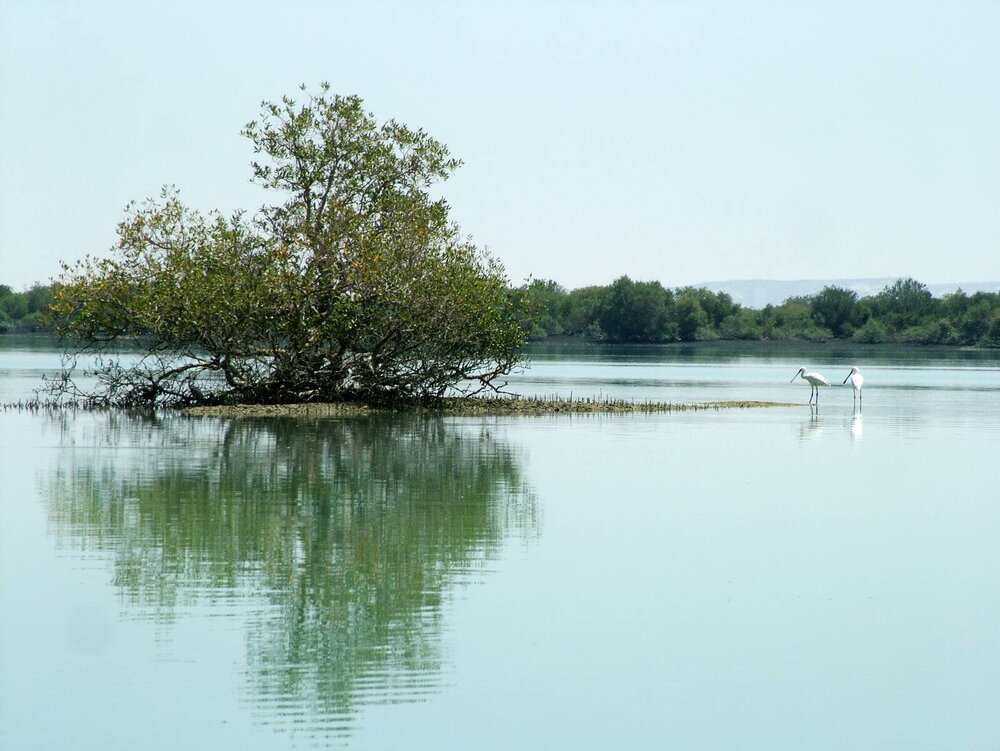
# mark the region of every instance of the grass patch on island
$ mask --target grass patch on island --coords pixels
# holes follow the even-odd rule
[[[660,402],[641,400],[544,397],[454,397],[419,403],[386,407],[376,407],[354,402],[313,403],[264,405],[242,404],[186,408],[183,412],[193,415],[236,417],[298,416],[309,417],[343,417],[363,415],[375,412],[413,412],[465,416],[488,415],[515,415],[538,416],[558,414],[653,414],[679,412],[802,406],[797,403],[739,400],[687,403]]]

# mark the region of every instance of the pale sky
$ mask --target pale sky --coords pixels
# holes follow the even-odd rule
[[[265,198],[250,182],[251,148],[238,131],[259,113],[259,103],[328,79],[338,93],[360,95],[379,119],[393,118],[428,131],[465,164],[441,189],[462,229],[503,262],[512,281],[552,278],[568,288],[606,283],[623,274],[671,287],[711,280],[913,276],[925,283],[1000,279],[1000,2],[627,2],[301,2],[55,2],[48,0],[0,0],[0,282],[20,289],[58,274],[58,261],[108,253],[125,204],[176,184],[187,204],[200,210],[256,209]]]

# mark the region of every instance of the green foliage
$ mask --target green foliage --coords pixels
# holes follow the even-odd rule
[[[671,291],[654,282],[635,282],[624,276],[606,287],[587,287],[566,293],[554,282],[534,282],[530,290],[544,314],[532,331],[535,338],[553,333],[578,334],[617,342],[698,341],[715,339],[827,341],[834,338],[860,341],[967,344],[985,341],[989,317],[999,295],[979,293],[971,298],[959,292],[943,301],[926,302],[925,286],[905,279],[887,287],[879,296],[860,299],[854,291],[830,286],[813,296],[789,298],[779,306],[768,305],[759,310],[746,309],[733,302],[729,295],[700,288],[686,287]],[[925,311],[914,324],[900,328],[900,323],[921,310]]]
[[[1000,296],[978,293],[970,298],[966,298],[961,308],[957,324],[963,343],[978,343],[987,336],[991,316],[995,310],[1000,310],[1000,306],[995,299]]]
[[[554,280],[537,280],[507,291],[508,303],[524,335],[535,339],[563,335],[585,336],[593,339],[636,342],[715,339],[823,341],[832,338],[865,342],[893,342],[1000,347],[1000,333],[995,322],[1000,308],[1000,294],[983,292],[967,295],[962,290],[928,302],[925,286],[910,279],[894,282],[877,295],[860,299],[850,290],[830,286],[809,298],[791,298],[778,306],[769,305],[757,310],[739,307],[727,294],[690,287],[670,291],[655,282],[636,283],[626,279],[609,286],[591,286],[567,291]],[[0,285],[0,334],[10,331],[43,331],[52,328],[45,309],[53,299],[53,288],[37,284],[24,292],[14,292],[8,285]],[[652,335],[646,321],[650,308],[636,303],[643,295],[666,300],[666,318],[657,322],[659,334]],[[246,309],[262,306],[272,288],[269,281],[262,289],[246,288]],[[199,268],[203,278],[216,274],[216,286],[229,285],[229,271],[218,272],[219,262]],[[189,313],[183,294],[172,307],[159,300],[160,310],[181,318]],[[240,311],[236,297],[228,297],[215,332],[226,331],[224,311]],[[208,231],[189,216],[188,234]],[[179,280],[161,286],[167,289],[182,286]],[[602,324],[610,325],[615,335],[606,334]],[[628,296],[637,290],[643,290],[631,300]],[[229,318],[243,318],[245,311]]]
[[[45,314],[54,301],[54,297],[50,286],[34,283],[25,294],[26,303],[28,314]]]
[[[852,340],[858,342],[875,344],[889,342],[891,339],[888,329],[884,323],[873,318],[868,320],[865,324],[854,332],[852,336]]]
[[[564,311],[567,301],[567,294],[565,289],[553,281],[535,280],[515,290],[517,307],[520,319],[530,338],[540,338],[564,334],[563,322],[566,317]]]
[[[678,337],[683,341],[694,341],[709,328],[710,321],[709,315],[702,306],[700,296],[697,291],[691,288],[678,291],[675,307]]]
[[[940,312],[947,318],[952,321],[959,321],[967,311],[970,304],[970,298],[960,289],[954,293],[948,294],[943,297],[939,304]]]
[[[18,323],[19,330],[29,333],[43,332],[48,330],[48,322],[45,313],[41,312],[32,312],[22,318]]]
[[[685,296],[690,297],[698,302],[699,306],[705,313],[707,317],[706,325],[710,326],[713,330],[719,327],[725,319],[734,315],[739,311],[740,306],[734,303],[730,295],[724,292],[713,292],[705,288],[685,287],[677,291],[678,298]]]
[[[755,311],[747,309],[740,309],[734,314],[724,319],[719,328],[719,337],[728,340],[759,340],[764,338],[764,327],[761,321],[762,316]]]
[[[501,265],[463,238],[449,219],[447,204],[427,191],[459,166],[442,143],[392,120],[379,125],[357,97],[336,95],[325,84],[302,104],[290,98],[262,103],[262,116],[243,130],[261,159],[252,165],[255,180],[280,198],[253,217],[204,215],[183,206],[176,191],[165,190],[157,200],[131,206],[119,227],[115,256],[64,267],[54,304],[61,334],[104,345],[137,337],[148,343],[147,357],[135,368],[106,367],[97,399],[120,404],[193,403],[234,400],[263,403],[351,399],[382,402],[437,397],[454,388],[468,393],[487,388],[517,365],[524,337]]]
[[[47,316],[49,306],[53,300],[51,287],[35,283],[27,292],[14,292],[9,285],[0,284],[0,334],[11,332],[29,332],[48,331],[50,326]]]
[[[829,285],[812,297],[792,297],[777,306],[769,305],[759,310],[741,308],[726,294],[690,286],[668,291],[655,282],[636,283],[624,276],[607,287],[591,286],[566,293],[554,282],[534,283],[535,296],[552,295],[544,300],[544,324],[534,328],[534,336],[543,336],[545,331],[582,335],[619,342],[696,341],[716,339],[825,341],[835,339],[877,343],[886,342],[994,346],[1000,345],[1000,330],[994,328],[994,313],[1000,309],[1000,294],[982,292],[969,296],[959,291],[939,300],[932,298],[924,285],[911,279],[899,279],[874,296],[859,299],[854,291]]]
[[[903,342],[921,344],[959,344],[957,331],[950,321],[942,318],[937,320],[928,320],[920,324],[905,329],[898,334],[896,339]]]
[[[772,338],[813,341],[824,341],[833,337],[829,329],[818,326],[814,317],[810,299],[802,297],[793,297],[788,299],[781,305],[773,309],[774,325],[771,331]]]
[[[607,292],[607,288],[598,286],[589,286],[570,291],[567,295],[564,310],[565,318],[563,324],[564,332],[568,334],[592,333],[598,338],[603,336],[597,318],[597,313]]]
[[[935,302],[929,290],[921,283],[911,278],[897,280],[873,298],[872,305],[875,314],[886,320],[889,326],[898,330],[919,324],[922,318],[930,313],[934,307]]]
[[[844,336],[850,328],[856,324],[858,312],[857,308],[858,296],[854,291],[833,286],[827,286],[811,300],[812,315],[814,320],[819,327],[829,329],[834,337],[840,338]]]
[[[992,311],[987,322],[985,333],[979,338],[978,343],[984,346],[996,347],[1000,347],[1000,305]]]
[[[9,293],[0,298],[0,306],[8,318],[12,320],[16,320],[22,318],[28,314],[28,304],[25,294]]]
[[[670,326],[673,295],[658,282],[636,282],[623,275],[613,283],[597,308],[597,320],[607,338],[613,341],[642,342],[657,342],[672,338],[673,332]]]

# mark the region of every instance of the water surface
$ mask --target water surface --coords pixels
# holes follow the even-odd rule
[[[609,748],[775,749],[940,749],[1000,747],[996,676],[1000,669],[1000,500],[992,467],[1000,453],[1000,358],[989,353],[922,351],[714,348],[536,349],[530,370],[510,380],[515,392],[664,400],[765,399],[803,402],[791,408],[626,416],[265,420],[0,411],[0,749],[246,748],[604,749]],[[53,364],[51,350],[0,342],[0,395],[8,400]],[[864,410],[856,411],[849,387],[824,389],[819,409],[807,408],[808,384],[787,382],[802,364],[840,382],[855,363],[866,375]]]

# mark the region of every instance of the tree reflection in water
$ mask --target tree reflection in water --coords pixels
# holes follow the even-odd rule
[[[254,710],[261,722],[309,732],[348,733],[360,704],[415,700],[435,689],[441,673],[442,601],[456,582],[484,567],[511,533],[523,534],[535,529],[535,504],[521,477],[518,461],[510,447],[484,433],[439,418],[384,416],[340,420],[171,418],[146,420],[117,413],[64,419],[65,437],[58,470],[45,481],[52,522],[61,546],[100,552],[114,560],[114,579],[130,617],[150,617],[169,624],[187,609],[221,608],[241,602],[247,629],[246,677]]]

